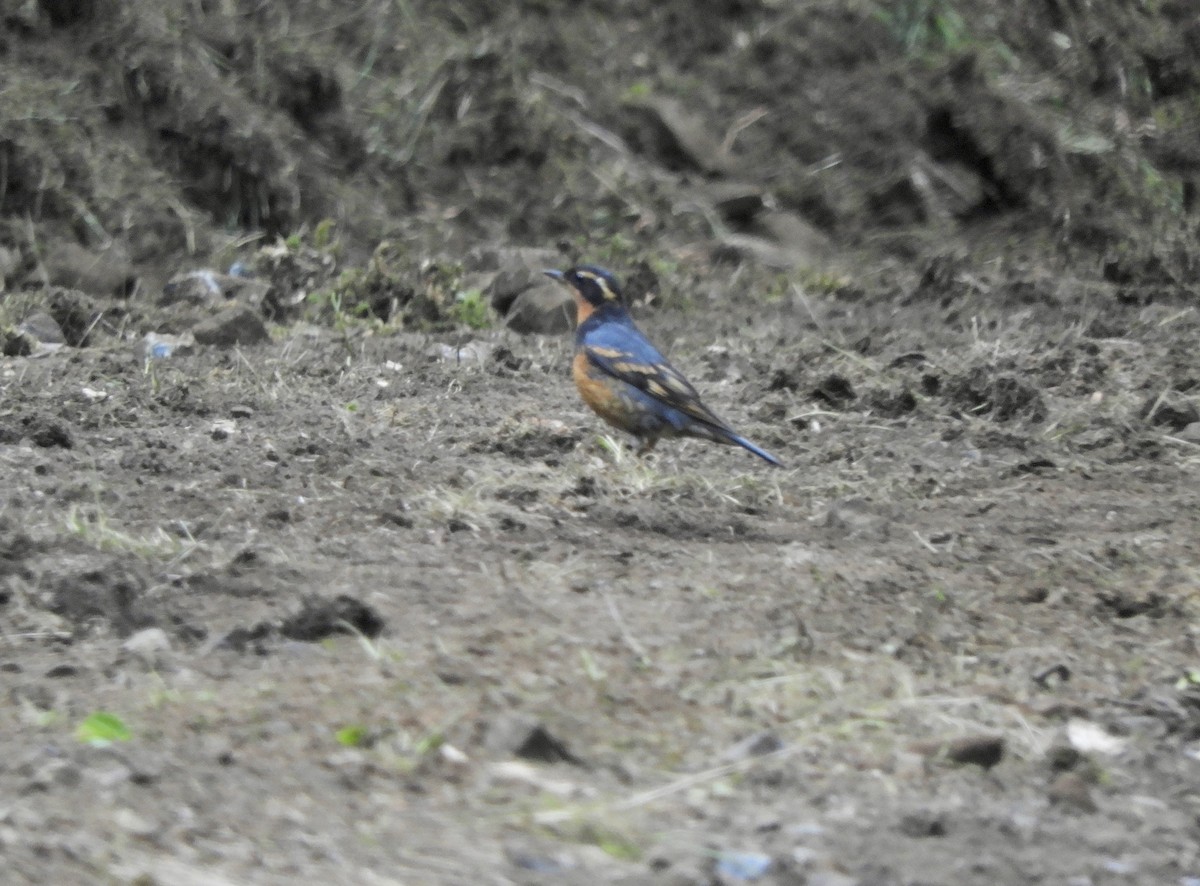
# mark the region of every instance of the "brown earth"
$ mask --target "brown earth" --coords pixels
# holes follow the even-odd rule
[[[0,464],[4,479],[0,531],[0,843],[5,883],[421,883],[1200,884],[1200,546],[1197,185],[1200,181],[1200,20],[1190,2],[894,2],[547,3],[139,3],[15,1],[0,4]],[[570,340],[537,271],[588,259],[621,274],[640,322],[730,422],[788,464],[777,471],[739,450],[669,440],[641,461],[581,406],[569,382]]]

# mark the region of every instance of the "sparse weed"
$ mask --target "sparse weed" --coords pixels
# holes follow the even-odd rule
[[[65,519],[66,530],[99,551],[127,553],[146,560],[157,560],[181,558],[191,552],[195,547],[195,541],[186,541],[157,527],[147,535],[138,535],[121,530],[112,524],[106,514],[98,510],[85,515],[77,508],[72,508]]]
[[[876,19],[884,24],[909,55],[917,55],[928,52],[953,51],[966,45],[971,40],[966,21],[950,0],[901,0],[903,1],[875,7],[872,14]]]
[[[645,81],[638,81],[629,85],[625,91],[624,98],[628,101],[634,101],[648,97],[652,91],[650,84]]]
[[[334,736],[338,744],[344,747],[362,747],[368,743],[369,733],[366,727],[360,724],[353,724],[341,728],[335,731]]]
[[[486,298],[480,289],[468,289],[457,293],[453,304],[450,309],[450,316],[457,322],[467,326],[472,329],[485,329],[492,325],[491,309]]]

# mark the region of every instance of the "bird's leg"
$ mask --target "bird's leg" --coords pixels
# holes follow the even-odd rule
[[[640,457],[647,455],[655,446],[658,441],[658,436],[651,436],[644,438],[639,438],[639,445],[635,453]]]

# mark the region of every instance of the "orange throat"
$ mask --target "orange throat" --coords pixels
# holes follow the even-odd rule
[[[595,309],[591,304],[576,292],[575,300],[577,311],[577,328],[584,323],[587,318],[591,316]]]

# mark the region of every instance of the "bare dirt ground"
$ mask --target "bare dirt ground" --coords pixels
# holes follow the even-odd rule
[[[681,3],[460,4],[3,3],[0,54],[0,393],[0,847],[5,883],[821,884],[1200,883],[1200,439],[1196,198],[1200,172],[1200,22],[1188,3],[920,3]],[[602,262],[624,278],[640,323],[733,425],[787,463],[776,471],[737,449],[670,441],[640,461],[583,408],[569,382],[570,338],[536,268]],[[185,276],[239,262],[251,276]]]

